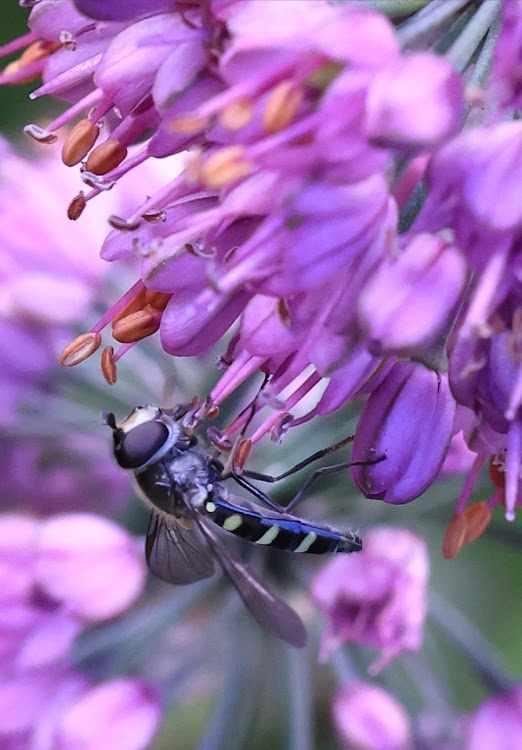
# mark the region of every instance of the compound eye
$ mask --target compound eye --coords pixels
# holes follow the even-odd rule
[[[169,431],[165,424],[155,421],[150,421],[136,427],[123,435],[117,432],[114,434],[115,446],[114,450],[117,461],[122,468],[131,469],[137,469],[145,464],[163,447],[169,436]]]

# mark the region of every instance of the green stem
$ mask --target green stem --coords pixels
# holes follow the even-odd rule
[[[312,723],[313,711],[312,683],[311,679],[309,657],[307,650],[299,650],[292,648],[286,648],[288,666],[290,709],[290,733],[289,750],[314,750],[314,736]]]
[[[430,4],[409,19],[398,29],[397,34],[402,47],[406,47],[414,42],[418,42],[422,37],[443,26],[447,23],[463,8],[468,5],[470,0],[434,0]]]
[[[510,683],[514,681],[515,677],[511,668],[491,644],[457,607],[432,590],[430,595],[429,610],[430,616],[451,639],[466,655],[491,691],[499,692],[508,688]]]
[[[446,56],[452,63],[455,69],[459,72],[463,72],[468,65],[473,55],[490,28],[498,14],[501,6],[501,0],[488,0],[480,6],[458,38],[447,52]]]

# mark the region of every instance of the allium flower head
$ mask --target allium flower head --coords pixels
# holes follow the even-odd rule
[[[0,73],[0,84],[36,82],[32,98],[51,96],[66,104],[53,123],[27,125],[25,132],[44,147],[60,140],[62,165],[24,162],[2,143],[0,354],[5,365],[0,382],[6,508],[19,504],[29,514],[3,519],[16,538],[4,540],[0,667],[9,675],[0,689],[0,740],[60,750],[145,747],[160,720],[159,694],[168,703],[218,693],[202,747],[227,747],[248,725],[248,706],[263,707],[261,666],[270,666],[272,686],[283,663],[291,703],[290,746],[314,748],[309,663],[274,649],[276,659],[266,659],[259,632],[243,623],[232,598],[206,597],[205,581],[170,595],[153,583],[143,606],[127,611],[143,587],[143,563],[128,532],[88,513],[92,508],[112,515],[127,489],[93,434],[72,434],[79,424],[94,422],[92,405],[109,398],[105,384],[85,366],[68,378],[53,366],[59,349],[64,366],[79,365],[100,347],[106,326],[113,332],[100,358],[115,413],[141,402],[188,402],[193,429],[216,417],[206,436],[242,488],[277,509],[255,482],[272,484],[297,515],[304,500],[319,515],[351,516],[362,528],[363,552],[334,559],[313,579],[313,598],[327,622],[320,649],[336,673],[332,718],[341,743],[364,747],[454,749],[462,747],[464,706],[442,688],[447,675],[428,671],[421,647],[426,620],[427,550],[419,534],[445,518],[442,555],[449,560],[486,531],[499,505],[511,522],[521,501],[522,395],[520,286],[522,131],[520,127],[522,1],[394,3],[338,3],[327,0],[21,0],[30,9],[28,34],[2,47],[1,55],[20,55]],[[470,718],[468,744],[516,735],[515,678],[465,616],[435,594],[429,612],[494,694]],[[364,683],[355,646],[380,650],[374,672],[402,654],[400,680],[423,707],[405,710],[381,685]],[[290,591],[294,560],[267,564],[309,625],[315,615],[303,596]],[[299,456],[266,459],[266,435],[289,451],[297,434]],[[404,514],[415,529],[373,525],[380,514]],[[446,503],[457,495],[454,472],[466,474],[451,520]],[[141,522],[129,508],[121,517],[134,530]],[[154,336],[166,354],[163,364],[151,353]],[[222,374],[217,382],[208,363],[216,355]],[[229,707],[241,701],[241,723]]]

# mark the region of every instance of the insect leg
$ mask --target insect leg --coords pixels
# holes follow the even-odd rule
[[[278,512],[285,512],[285,508],[277,503],[264,492],[250,483],[242,474],[240,475],[233,473],[228,476],[235,480],[238,484],[249,492],[268,507]]]
[[[260,481],[271,483],[275,483],[284,479],[298,472],[312,463],[342,448],[353,441],[355,435],[351,435],[338,442],[326,448],[320,450],[309,456],[280,475],[275,476],[248,470],[242,471],[242,476]]]
[[[300,503],[308,491],[319,477],[336,473],[354,466],[366,466],[376,464],[386,459],[385,454],[373,460],[359,461],[348,461],[338,464],[332,466],[322,467],[314,471],[284,510],[287,514]]]

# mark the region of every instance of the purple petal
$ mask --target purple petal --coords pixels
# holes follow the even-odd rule
[[[65,514],[52,517],[43,523],[39,539],[40,557],[37,571],[39,584],[49,596],[63,603],[73,612],[89,620],[103,620],[115,616],[132,604],[142,591],[146,576],[145,566],[141,552],[132,538],[114,523],[106,519],[86,514]]]
[[[366,125],[370,140],[381,146],[411,148],[415,149],[433,147],[457,132],[461,125],[464,113],[463,89],[460,77],[453,69],[449,61],[428,52],[423,52],[403,57],[377,74],[369,87],[366,105]]]
[[[394,366],[382,384],[371,394],[359,420],[352,451],[352,460],[357,461],[367,461],[385,455],[386,459],[377,464],[351,468],[353,480],[366,497],[378,499],[397,504],[405,503],[415,499],[430,486],[440,470],[451,441],[455,404],[449,388],[447,375],[433,372],[422,365],[410,362],[400,362]]]
[[[99,20],[111,21],[115,20],[120,21],[133,19],[138,17],[173,10],[173,0],[110,0],[110,3],[105,0],[74,0],[74,4],[79,11],[89,17]]]
[[[181,293],[174,296],[169,302],[162,317],[160,329],[162,345],[166,352],[178,356],[187,356],[201,353],[218,341],[239,316],[252,296],[248,293],[240,291],[231,297],[218,293],[211,289],[206,289],[196,297],[191,293]]]
[[[152,689],[136,679],[122,678],[103,683],[85,692],[62,716],[57,729],[54,747],[58,750],[117,750],[143,750],[148,746],[158,727],[161,716],[159,701]]]
[[[410,721],[406,711],[392,695],[377,685],[351,681],[349,687],[345,687],[334,696],[332,706],[332,715],[334,726],[341,742],[341,746],[347,748],[386,748],[386,750],[406,750],[413,747]]]

